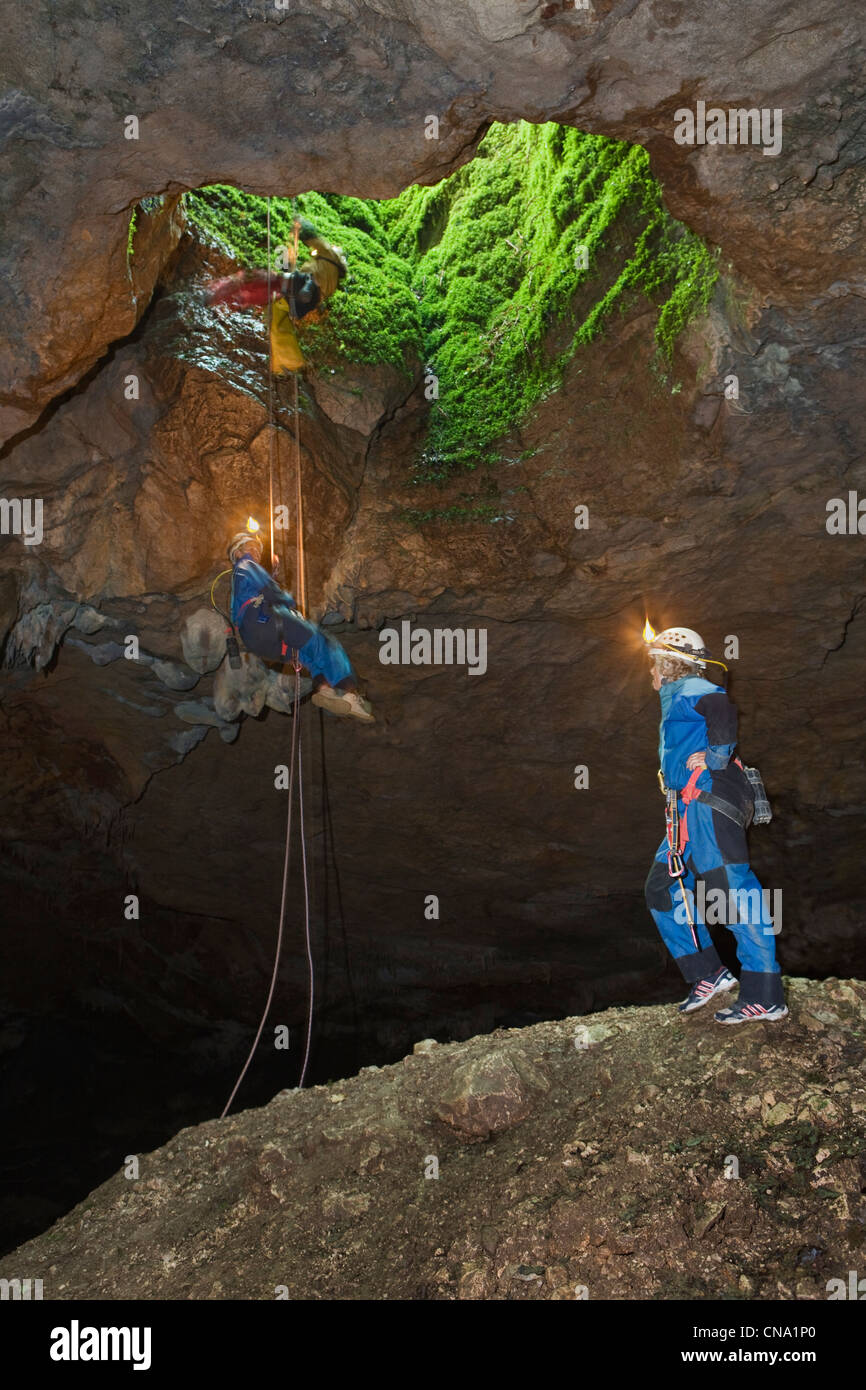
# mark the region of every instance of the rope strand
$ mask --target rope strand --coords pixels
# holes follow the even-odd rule
[[[308,1004],[304,1055],[298,1089],[303,1088],[310,1058],[315,988],[315,975],[311,941],[309,881],[305,827],[302,744],[300,734],[300,660],[296,649],[292,654],[295,674],[287,816],[281,896],[276,948],[267,999],[252,1046],[220,1118],[225,1118],[248,1070],[260,1041],[273,1001],[282,953],[291,851],[292,813],[297,766],[298,807],[305,908],[305,945],[308,973]],[[273,361],[270,342],[271,286],[271,201],[269,196],[267,203],[267,262],[268,308],[265,324],[268,335],[269,505],[271,558],[278,559],[275,549],[274,494],[274,439],[275,435]],[[296,574],[301,613],[306,611],[306,583],[303,532],[303,506],[300,437],[300,419],[298,377],[295,371],[293,393],[296,499]],[[293,264],[297,261],[299,223],[295,217],[294,229]]]
[[[294,784],[296,753],[296,748],[300,746],[298,735],[298,716],[299,702],[296,698],[293,712],[291,761],[289,795],[282,884],[282,890],[275,957],[267,999],[253,1044],[238,1078],[220,1117],[225,1117],[244,1078],[257,1048],[272,1004],[280,962],[283,938],[290,856],[292,813],[292,789]],[[296,677],[296,697],[298,693]]]
[[[305,902],[305,940],[308,969],[308,1005],[305,1050],[299,1084],[299,1090],[303,1088],[309,1063],[314,1005],[315,977],[311,943],[310,920],[310,900],[304,820],[302,742],[299,737],[298,744],[298,770],[299,820],[301,832],[301,849]],[[296,706],[299,699],[299,672],[296,672]]]
[[[268,411],[269,510],[270,547],[272,564],[275,559],[274,510],[274,437],[275,431],[273,393],[273,364],[270,328],[273,311],[271,292],[272,259],[271,238],[271,200],[269,195],[267,202],[267,300],[268,304],[265,321],[268,338]]]

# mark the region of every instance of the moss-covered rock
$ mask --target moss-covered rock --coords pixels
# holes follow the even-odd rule
[[[562,370],[575,353],[598,336],[612,308],[638,293],[658,304],[657,339],[662,359],[670,357],[675,338],[695,312],[706,306],[718,273],[715,259],[701,241],[667,215],[645,149],[552,124],[533,126],[525,123],[491,128],[471,165],[433,189],[412,188],[382,207],[393,247],[413,264],[413,286],[419,298],[426,356],[438,380],[439,398],[433,408],[422,468],[427,477],[444,476],[456,467],[472,467],[490,455],[491,446],[561,379]]]
[[[667,215],[645,149],[553,124],[521,124],[492,126],[472,163],[434,187],[412,187],[396,198],[378,203],[309,192],[296,200],[297,208],[347,254],[350,274],[320,323],[300,329],[304,348],[313,365],[338,358],[354,362],[404,364],[420,355],[437,379],[419,473],[434,480],[495,457],[495,443],[548,392],[557,388],[566,364],[598,336],[612,310],[641,296],[658,307],[656,334],[661,362],[671,356],[675,338],[694,313],[706,306],[718,273],[716,261],[702,241]],[[245,266],[265,264],[268,244],[266,200],[221,185],[186,195],[186,213],[193,227]],[[291,239],[292,201],[271,199],[271,251]]]

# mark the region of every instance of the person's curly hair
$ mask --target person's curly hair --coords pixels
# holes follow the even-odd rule
[[[691,662],[685,661],[672,655],[656,656],[653,659],[654,668],[660,672],[662,684],[677,681],[689,675],[702,675],[705,671],[704,667]]]

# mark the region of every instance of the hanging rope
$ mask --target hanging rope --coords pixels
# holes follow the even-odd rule
[[[272,1003],[281,959],[290,857],[292,813],[292,788],[294,783],[296,752],[299,746],[298,733],[299,725],[297,717],[299,685],[299,678],[296,672],[295,706],[292,727],[292,744],[289,795],[282,884],[282,893],[276,947],[273,967],[267,999],[253,1044],[238,1078],[220,1117],[225,1118],[250,1065],[259,1043]]]
[[[309,1063],[314,1005],[315,978],[311,939],[309,881],[306,843],[303,786],[303,760],[300,733],[300,663],[298,651],[293,649],[294,690],[287,817],[280,907],[275,955],[267,999],[251,1049],[220,1118],[225,1117],[244,1078],[259,1044],[273,1001],[282,952],[291,852],[291,835],[296,765],[297,770],[298,803],[305,914],[305,943],[308,971],[308,1004],[304,1055],[298,1089],[303,1088]],[[293,372],[294,445],[296,497],[296,579],[301,614],[306,612],[306,582],[303,531],[303,501],[300,435],[299,389],[297,372]],[[271,234],[271,197],[267,201],[267,246],[268,314],[265,321],[268,338],[269,499],[271,558],[275,560],[274,451],[275,423],[272,350],[270,344],[271,279],[272,265]],[[290,254],[292,271],[297,262],[300,221],[296,214],[293,223],[293,244]]]
[[[271,237],[271,200],[268,196],[267,204],[267,312],[265,320],[266,330],[268,334],[268,415],[269,427],[268,436],[270,544],[272,565],[276,557],[274,532],[275,528],[274,515],[275,511],[274,500],[274,419],[272,355],[270,336],[270,319],[273,309],[271,289],[272,260]]]

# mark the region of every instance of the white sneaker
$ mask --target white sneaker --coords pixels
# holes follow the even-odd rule
[[[338,690],[324,684],[312,695],[312,703],[339,717],[353,717],[363,722],[376,722],[370,703],[354,691]]]
[[[376,722],[370,702],[356,692],[343,692],[344,698],[350,706],[349,715],[363,722]]]
[[[738,1003],[732,1007],[718,1011],[714,1015],[715,1022],[725,1025],[743,1024],[750,1022],[777,1022],[788,1016],[788,1009],[784,1004],[780,1005],[765,1006],[755,1003]]]
[[[312,695],[312,704],[340,717],[348,716],[351,712],[348,693],[338,691],[326,684],[319,687],[317,691]]]

